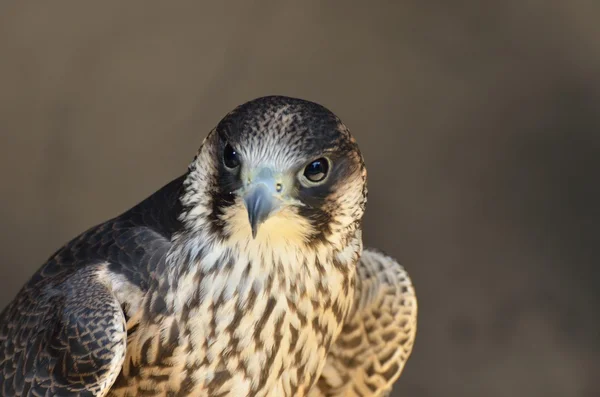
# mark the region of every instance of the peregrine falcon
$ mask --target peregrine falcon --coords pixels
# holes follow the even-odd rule
[[[412,350],[416,332],[417,303],[410,277],[396,260],[377,250],[363,249],[361,224],[367,198],[366,169],[357,143],[341,120],[325,107],[308,101],[278,95],[251,100],[228,113],[204,140],[187,172],[123,214],[85,231],[53,254],[0,314],[0,395],[8,396],[385,396],[399,377]]]

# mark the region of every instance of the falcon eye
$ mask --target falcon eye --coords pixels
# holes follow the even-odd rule
[[[226,144],[225,149],[224,147],[223,159],[225,166],[230,169],[234,169],[238,167],[240,165],[240,161],[237,153],[230,144]]]
[[[312,162],[305,167],[304,171],[304,175],[309,182],[317,183],[323,181],[327,175],[329,168],[329,161],[325,158],[321,158]]]

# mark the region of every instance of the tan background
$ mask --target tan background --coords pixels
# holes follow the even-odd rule
[[[420,322],[416,348],[394,395],[418,397],[441,396],[599,396],[598,363],[600,355],[599,272],[600,68],[600,7],[599,1],[519,0],[488,2],[403,0],[395,2],[278,2],[273,0],[249,2],[69,2],[1,2],[0,11],[0,179],[2,183],[0,214],[0,307],[5,304],[49,254],[80,231],[125,210],[183,171],[207,132],[235,105],[264,94],[284,94],[317,101],[335,111],[358,137],[370,171],[370,200],[366,220],[366,242],[392,252],[411,271],[420,299]]]

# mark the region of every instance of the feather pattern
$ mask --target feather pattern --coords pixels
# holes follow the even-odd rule
[[[404,269],[394,259],[371,250],[362,251],[361,222],[367,200],[366,169],[357,144],[339,118],[319,104],[275,95],[250,101],[231,112],[208,135],[186,173],[128,211],[81,234],[51,256],[0,315],[0,393],[4,396],[200,396],[379,396],[389,391],[411,353],[416,329],[416,302],[412,285]],[[277,201],[277,210],[267,215],[256,231],[250,226],[246,192],[257,175],[277,192],[262,199]],[[321,183],[308,183],[302,177],[305,165],[325,156],[331,169]],[[240,156],[231,167],[223,165],[226,147]]]
[[[353,307],[340,335],[329,352],[326,365],[317,386],[311,390],[310,397],[375,397],[386,396],[391,390],[393,383],[399,378],[412,351],[416,335],[417,325],[417,302],[414,288],[407,272],[396,260],[385,254],[372,249],[365,249],[357,266],[357,289]]]

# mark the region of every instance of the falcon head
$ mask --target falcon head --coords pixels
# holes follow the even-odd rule
[[[284,243],[324,241],[341,244],[348,232],[358,229],[364,211],[367,195],[365,166],[356,142],[339,118],[323,106],[303,100],[279,96],[268,96],[247,102],[226,115],[206,138],[190,167],[182,200],[184,209],[181,219],[189,231],[207,231],[211,236],[242,241],[275,242],[282,239]]]

